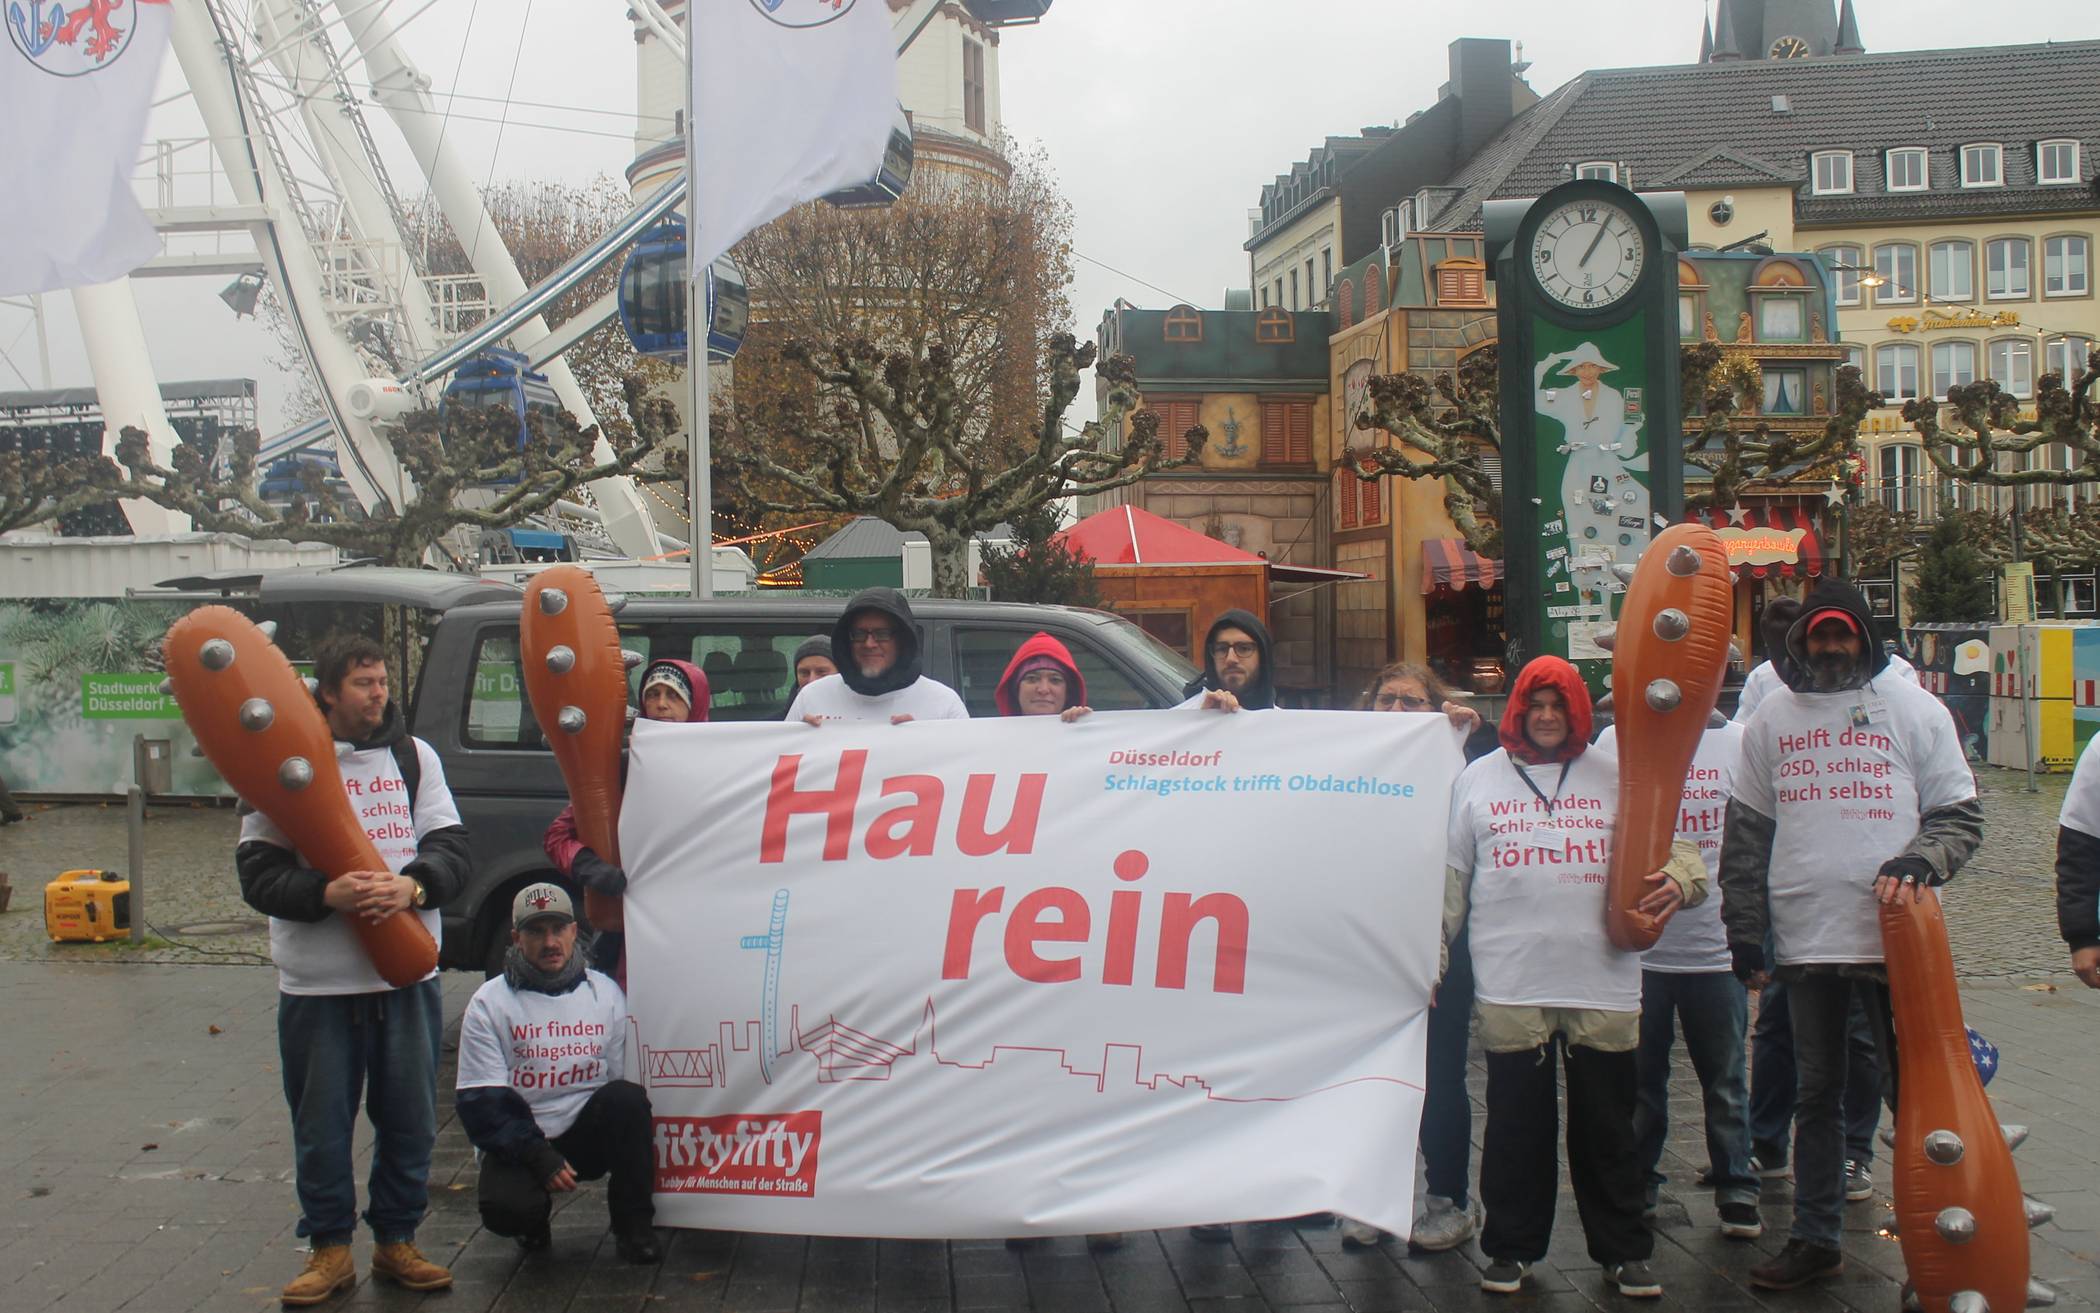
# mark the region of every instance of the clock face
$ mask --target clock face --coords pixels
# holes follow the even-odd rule
[[[1600,310],[1616,304],[1633,292],[1645,264],[1646,246],[1640,229],[1625,209],[1606,201],[1583,199],[1561,205],[1537,227],[1532,241],[1531,270],[1543,294],[1560,304],[1576,310]]]
[[[1811,52],[1807,42],[1798,36],[1783,36],[1773,43],[1769,51],[1770,57],[1776,59],[1789,59],[1805,57]]]

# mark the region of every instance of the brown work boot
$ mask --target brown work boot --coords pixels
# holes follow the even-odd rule
[[[371,1272],[375,1278],[383,1276],[412,1291],[429,1291],[449,1288],[453,1283],[453,1275],[449,1270],[426,1259],[412,1242],[404,1241],[381,1245],[375,1250]]]
[[[303,1271],[282,1289],[280,1302],[287,1307],[305,1307],[323,1303],[338,1293],[353,1288],[357,1279],[349,1245],[328,1245],[312,1248]]]

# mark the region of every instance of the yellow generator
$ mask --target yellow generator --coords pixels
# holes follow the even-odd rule
[[[51,940],[61,942],[101,942],[128,936],[130,929],[130,883],[120,873],[103,870],[83,869],[66,871],[45,886],[44,906],[47,934]]]

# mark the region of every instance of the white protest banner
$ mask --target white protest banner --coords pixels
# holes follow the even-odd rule
[[[658,1219],[664,1224],[784,1233],[959,1237],[1097,1232],[1338,1211],[1404,1235],[1410,1224],[1428,1002],[1437,964],[1448,794],[1462,759],[1443,717],[1276,711],[1234,714],[1159,711],[984,722],[636,725],[621,822],[634,1071],[647,1083],[656,1117]]]

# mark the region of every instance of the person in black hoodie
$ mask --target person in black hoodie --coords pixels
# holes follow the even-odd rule
[[[1753,1287],[1790,1290],[1843,1271],[1841,1241],[1845,1187],[1843,1095],[1846,1083],[1848,1020],[1857,994],[1873,1024],[1884,1065],[1883,1093],[1893,1109],[1898,1095],[1896,1050],[1877,906],[1919,898],[1920,888],[1944,884],[1980,844],[1982,816],[1974,781],[1948,712],[1931,693],[1889,672],[1863,597],[1841,581],[1825,579],[1809,594],[1786,638],[1787,686],[1761,704],[1746,728],[1719,860],[1723,913],[1734,970],[1751,990],[1760,990],[1775,976],[1786,983],[1798,1076],[1793,1227],[1782,1253],[1749,1273]],[[1772,935],[1777,968],[1767,972],[1764,940]]]
[[[785,718],[819,725],[828,720],[884,720],[894,723],[916,720],[969,718],[967,708],[954,690],[922,674],[919,637],[908,601],[894,589],[878,587],[865,590],[851,599],[831,635],[831,652],[839,673],[812,680],[798,692]]]
[[[434,939],[442,935],[438,910],[461,893],[472,869],[468,840],[435,751],[406,734],[399,708],[390,699],[383,651],[370,639],[355,637],[324,643],[316,659],[316,700],[340,749],[340,774],[361,823],[390,870],[325,874],[313,867],[269,817],[258,811],[244,816],[235,858],[243,898],[270,919],[271,955],[278,968],[280,1057],[295,1146],[295,1178],[301,1211],[297,1234],[313,1241],[306,1269],[280,1292],[285,1306],[321,1304],[356,1283],[349,1246],[357,1220],[351,1139],[361,1091],[375,1132],[367,1218],[376,1242],[372,1272],[418,1292],[450,1287],[452,1273],[420,1255],[412,1240],[427,1209],[427,1181],[436,1130],[436,1071],[444,1017],[436,972],[397,990],[380,977],[351,929],[353,917],[377,921],[406,910],[418,913]]]
[[[1221,613],[1210,625],[1202,649],[1204,668],[1202,675],[1184,687],[1185,706],[1229,710],[1242,709],[1251,710],[1272,709],[1275,705],[1273,642],[1267,627],[1249,612],[1235,608]]]
[[[2073,973],[2089,988],[2100,989],[2100,763],[2090,744],[2080,755],[2060,812],[2056,863],[2059,932],[2069,948]]]

